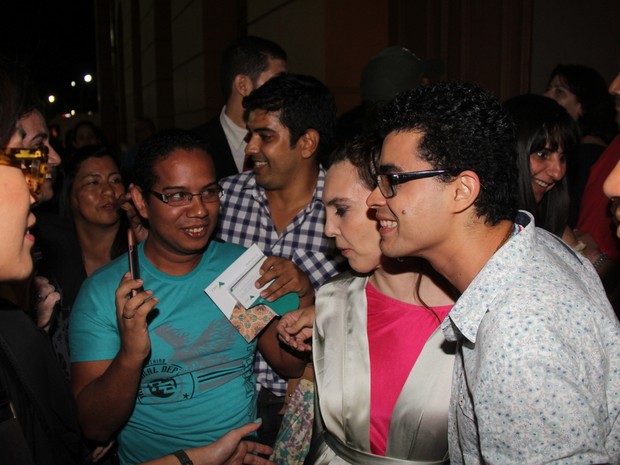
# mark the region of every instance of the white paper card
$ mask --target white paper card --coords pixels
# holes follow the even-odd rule
[[[271,284],[269,282],[259,290],[253,285],[260,276],[259,270],[266,257],[255,243],[254,244],[236,260],[220,275],[209,285],[204,290],[226,316],[230,319],[234,308],[237,302],[247,308],[252,307],[260,298],[260,292]]]

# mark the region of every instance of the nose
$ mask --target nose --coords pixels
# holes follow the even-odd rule
[[[555,154],[547,160],[546,167],[547,174],[556,182],[560,181],[564,177],[564,173],[563,164],[561,163],[559,155]]]
[[[366,203],[369,208],[373,208],[375,209],[386,204],[386,200],[380,191],[378,187],[375,187],[371,192],[369,196],[366,200]]]
[[[620,96],[620,71],[610,85],[609,89],[609,93],[616,96]]]
[[[326,217],[324,232],[326,236],[332,238],[332,237],[336,237],[338,229],[335,224],[335,221],[330,217],[333,215],[327,214]]]
[[[609,198],[616,197],[620,197],[620,162],[618,162],[605,181],[603,187],[604,192]]]
[[[247,144],[245,150],[246,157],[253,154],[258,153],[258,150],[257,135],[253,135],[249,134],[247,138]]]
[[[114,196],[114,188],[112,184],[109,180],[104,179],[101,183],[101,191],[102,195],[105,195]]]
[[[48,149],[48,164],[55,167],[55,166],[59,166],[61,163],[61,159],[59,155],[51,145],[47,141],[45,145],[46,145]]]
[[[208,210],[206,207],[205,203],[200,195],[192,196],[192,199],[188,207],[187,215],[190,217],[197,217],[202,218],[208,216]]]

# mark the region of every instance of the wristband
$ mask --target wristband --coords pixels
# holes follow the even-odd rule
[[[193,465],[192,461],[184,450],[179,450],[177,451],[172,453],[171,455],[173,455],[178,459],[181,464],[182,465]]]
[[[609,258],[607,254],[603,252],[599,256],[593,263],[593,266],[597,271]]]

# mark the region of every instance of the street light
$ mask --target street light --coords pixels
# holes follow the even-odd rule
[[[49,95],[48,98],[49,103],[54,103],[56,99],[54,95]]]
[[[83,78],[84,80],[84,82],[89,83],[92,81],[92,75],[88,74],[85,74]]]

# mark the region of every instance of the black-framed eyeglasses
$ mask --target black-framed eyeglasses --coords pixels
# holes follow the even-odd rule
[[[47,146],[41,146],[33,149],[25,148],[10,148],[0,149],[0,165],[15,167],[21,169],[31,194],[36,197],[40,194],[41,188],[46,179],[46,175],[48,170],[48,150]]]
[[[378,187],[383,196],[387,199],[394,197],[396,194],[396,185],[408,182],[414,180],[432,177],[447,173],[447,170],[424,170],[414,172],[396,173],[378,174],[376,178]]]
[[[183,191],[166,194],[161,193],[151,190],[150,193],[162,202],[172,206],[186,206],[191,204],[193,197],[199,197],[203,203],[212,203],[218,201],[223,194],[223,189],[219,184],[214,184],[204,189],[199,193],[182,192]]]

